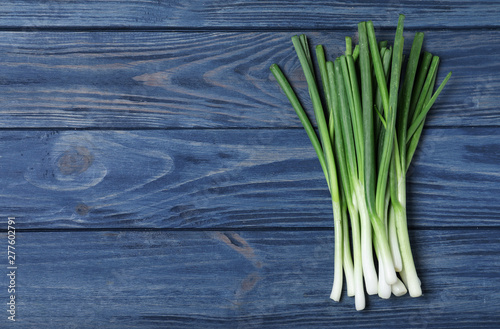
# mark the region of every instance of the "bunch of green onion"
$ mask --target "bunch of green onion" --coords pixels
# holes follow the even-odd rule
[[[365,309],[365,294],[389,298],[392,294],[399,296],[409,293],[413,298],[422,295],[421,283],[416,271],[409,240],[406,212],[406,174],[420,138],[427,114],[450,77],[451,71],[433,94],[440,58],[427,52],[422,53],[423,33],[415,34],[403,75],[403,29],[404,15],[400,15],[392,47],[385,41],[377,42],[372,21],[360,22],[358,26],[358,43],[353,50],[352,39],[346,36],[346,52],[332,61],[326,60],[323,46],[317,45],[315,49],[319,78],[316,77],[313,61],[306,36],[293,36],[292,41],[306,79],[317,125],[317,133],[290,84],[278,66],[273,63],[271,71],[294,108],[312,143],[321,164],[331,196],[333,209],[335,246],[334,265],[334,279],[330,298],[339,302],[345,275],[348,296],[355,296],[355,306],[357,310]]]

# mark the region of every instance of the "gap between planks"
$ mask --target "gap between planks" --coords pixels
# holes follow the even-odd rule
[[[288,232],[301,231],[305,232],[324,231],[333,231],[333,226],[331,227],[224,227],[202,228],[117,228],[110,227],[108,228],[43,228],[21,229],[16,229],[17,232],[22,233],[70,232],[80,233],[89,232],[117,232],[121,231],[128,232],[229,232],[233,231],[244,232]],[[455,230],[470,230],[472,229],[477,231],[488,230],[500,230],[500,226],[490,226],[483,225],[474,227],[464,226],[433,226],[417,227],[409,226],[409,229],[413,231],[432,231]],[[8,231],[1,228],[0,233],[5,233]]]

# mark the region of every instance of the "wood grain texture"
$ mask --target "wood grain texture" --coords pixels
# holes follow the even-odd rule
[[[313,114],[304,78],[289,37],[300,31],[286,32],[175,32],[170,33],[154,32],[93,32],[89,33],[49,32],[0,32],[0,127],[17,128],[111,128],[128,129],[178,127],[234,128],[238,127],[251,128],[301,127],[300,122],[269,71],[270,64],[278,63],[294,85],[309,114]],[[499,126],[498,91],[500,83],[497,55],[500,51],[500,32],[494,31],[427,31],[424,48],[442,57],[438,80],[442,80],[449,71],[453,71],[453,76],[433,108],[427,121],[428,127]],[[355,28],[348,31],[309,33],[311,45],[324,44],[330,58],[343,53],[345,35],[356,36]],[[392,40],[394,31],[379,31],[378,38]],[[414,33],[408,32],[405,36],[411,41]]]
[[[403,326],[414,328],[456,328],[474,324],[474,328],[490,328],[499,322],[500,295],[497,288],[500,284],[499,269],[500,238],[497,230],[425,230],[412,232],[411,236],[424,293],[420,298],[400,297],[383,300],[376,296],[368,296],[368,309],[361,313],[355,311],[352,299],[344,294],[340,304],[328,299],[333,277],[333,235],[330,230],[320,231],[266,232],[212,232],[124,231],[20,233],[17,237],[18,266],[17,275],[17,324],[23,328],[39,328],[40,324],[54,328],[288,328],[399,328]],[[7,286],[7,276],[1,275],[0,284]],[[7,291],[2,288],[0,294],[3,300]]]
[[[0,7],[0,237],[7,252],[6,217],[16,216],[16,282],[17,328],[232,328],[243,329],[400,328],[498,328],[500,323],[500,171],[500,111],[499,104],[500,1],[449,0],[355,1],[104,0],[6,0]],[[268,69],[277,62],[292,82],[308,111],[312,115],[306,85],[289,37],[306,32],[312,45],[324,44],[329,58],[343,52],[345,35],[356,37],[356,24],[362,20],[373,19],[379,40],[392,40],[399,12],[406,14],[406,54],[415,31],[426,32],[424,48],[442,57],[438,82],[451,70],[454,74],[433,108],[408,177],[408,215],[412,247],[425,294],[420,298],[401,297],[384,300],[371,296],[365,312],[355,312],[353,299],[344,296],[339,304],[328,299],[333,277],[333,237],[331,204],[319,163],[300,123]],[[6,258],[0,277],[0,302],[8,302]],[[0,327],[13,327],[4,312]]]
[[[1,162],[0,191],[1,200],[0,217],[15,216],[21,219],[18,229],[48,228],[195,228],[332,227],[331,205],[324,177],[313,149],[305,133],[300,129],[201,130],[187,129],[183,130],[110,131],[0,131]],[[499,212],[500,179],[498,168],[500,150],[498,128],[464,129],[426,129],[409,173],[408,204],[410,225],[417,227],[470,227],[485,226],[498,227],[500,222]]]
[[[397,22],[397,15],[403,13],[413,18],[408,25],[414,27],[427,26],[439,28],[448,27],[499,27],[498,16],[500,8],[498,1],[483,1],[479,2],[462,0],[428,1],[415,0],[385,1],[382,7],[380,2],[372,0],[350,1],[317,1],[311,0],[289,1],[235,1],[225,0],[205,1],[201,0],[179,1],[120,0],[90,1],[61,0],[57,1],[18,1],[11,0],[3,2],[0,14],[2,18],[0,26],[33,28],[52,27],[122,27],[195,28],[228,28],[291,29],[295,28],[308,29],[333,29],[356,25],[358,21],[371,19],[378,24],[395,26]]]

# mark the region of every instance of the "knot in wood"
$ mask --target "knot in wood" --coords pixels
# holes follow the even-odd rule
[[[81,203],[75,207],[77,214],[82,216],[87,215],[90,209],[90,207],[88,205]]]
[[[85,147],[76,147],[72,149],[67,151],[59,158],[58,163],[58,167],[61,173],[65,175],[80,174],[84,172],[93,164],[94,158],[90,151]]]

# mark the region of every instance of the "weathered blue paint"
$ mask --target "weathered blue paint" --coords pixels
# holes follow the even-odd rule
[[[16,216],[16,319],[20,328],[494,328],[500,324],[500,264],[499,215],[500,111],[498,106],[500,35],[498,2],[448,1],[315,1],[63,1],[3,1],[0,12],[0,231],[7,231],[7,216]],[[290,41],[291,35],[306,32],[312,44],[324,44],[329,57],[343,51],[345,35],[356,37],[356,24],[362,20],[373,19],[379,38],[391,40],[399,12],[406,14],[407,40],[418,30],[426,33],[424,48],[442,58],[438,82],[451,70],[454,74],[433,108],[408,177],[408,212],[412,244],[425,295],[419,298],[402,297],[385,300],[370,296],[366,312],[355,312],[351,297],[336,303],[327,298],[333,277],[332,212],[323,174],[305,132],[268,70],[271,63],[279,63],[302,98],[307,98],[305,83]],[[0,265],[1,328],[8,326],[7,258]],[[1,234],[0,252],[7,253],[6,233]],[[313,113],[307,100],[303,100],[308,113]]]

